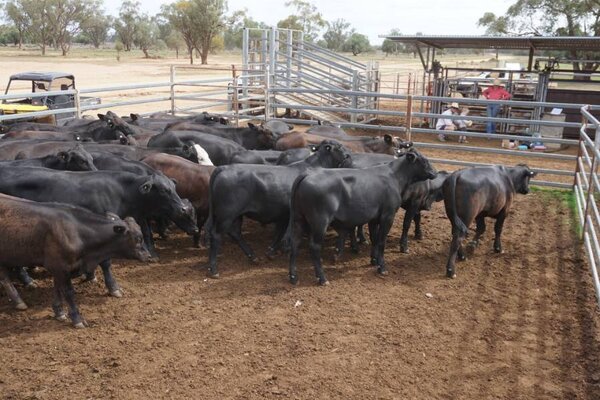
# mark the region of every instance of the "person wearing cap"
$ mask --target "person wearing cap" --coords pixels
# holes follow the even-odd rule
[[[489,100],[508,100],[513,96],[502,87],[500,80],[497,77],[493,82],[493,86],[486,88],[482,93],[485,98]],[[501,104],[487,104],[487,117],[495,118],[498,114],[500,110]],[[495,123],[489,120],[486,124],[486,133],[495,133]]]
[[[471,121],[468,121],[460,119],[451,119],[441,117],[443,118],[439,118],[436,124],[436,130],[449,131],[462,130],[466,130],[467,126],[472,125]],[[444,116],[455,115],[460,115],[460,105],[456,102],[452,102],[449,108],[440,115]],[[448,139],[442,132],[437,136],[440,141],[444,142]],[[459,143],[468,143],[465,136],[459,136]]]

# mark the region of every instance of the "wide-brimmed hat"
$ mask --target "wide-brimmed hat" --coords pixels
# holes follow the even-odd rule
[[[496,78],[493,81],[493,85],[496,86],[501,86],[501,82],[500,79]]]
[[[450,104],[450,108],[455,108],[459,109],[460,107],[460,106],[457,102],[453,102]]]

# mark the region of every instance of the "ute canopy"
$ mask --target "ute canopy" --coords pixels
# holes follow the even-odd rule
[[[39,81],[43,81],[50,82],[56,79],[63,78],[74,80],[74,75],[69,73],[59,72],[24,72],[26,73],[21,73],[10,76],[10,80],[18,80]]]

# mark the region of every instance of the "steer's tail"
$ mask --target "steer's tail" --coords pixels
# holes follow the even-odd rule
[[[309,174],[307,173],[302,173],[294,180],[291,191],[290,199],[289,216],[289,220],[286,232],[284,236],[283,241],[289,249],[293,244],[294,227],[295,223],[294,223],[296,215],[295,210],[295,198],[297,189],[300,184]]]
[[[460,218],[457,213],[456,200],[456,188],[458,179],[458,175],[456,173],[452,173],[447,179],[448,184],[450,185],[450,198],[448,199],[450,203],[447,207],[451,215],[449,217],[451,221],[453,228],[453,235],[455,232],[461,236],[467,235],[468,229],[464,223]]]
[[[209,208],[209,212],[207,220],[205,224],[205,233],[207,241],[209,241],[211,237],[214,225],[214,207],[213,203],[214,183],[216,178],[224,169],[217,167],[213,172],[210,177],[209,184],[209,191],[208,198]]]

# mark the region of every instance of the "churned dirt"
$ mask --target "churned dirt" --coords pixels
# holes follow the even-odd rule
[[[190,238],[176,233],[169,240],[159,241],[160,263],[147,265],[134,262],[118,262],[114,273],[127,294],[121,299],[106,297],[102,283],[77,285],[79,305],[91,327],[82,331],[51,319],[51,281],[43,272],[36,274],[40,288],[21,291],[30,309],[21,313],[13,310],[4,293],[0,293],[0,397],[8,399],[123,398],[270,399],[600,399],[600,343],[598,311],[588,268],[573,229],[573,217],[561,194],[537,191],[527,196],[519,196],[505,225],[504,254],[498,255],[492,252],[493,224],[489,224],[482,246],[457,268],[458,279],[446,280],[444,270],[451,230],[440,202],[423,217],[424,239],[420,242],[410,241],[410,255],[398,252],[400,213],[390,237],[386,257],[391,274],[380,280],[370,265],[366,246],[357,256],[348,250],[337,266],[331,263],[333,235],[329,235],[323,255],[330,287],[317,287],[304,246],[299,266],[300,282],[295,288],[287,282],[286,258],[250,265],[234,243],[226,243],[220,260],[221,280],[208,279],[203,268],[208,252],[192,248]],[[244,233],[259,254],[265,251],[272,230],[247,222]]]

